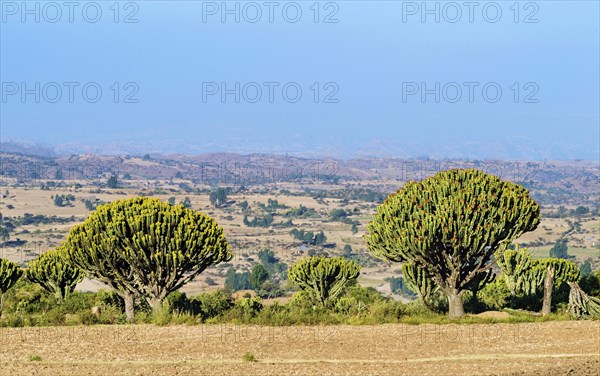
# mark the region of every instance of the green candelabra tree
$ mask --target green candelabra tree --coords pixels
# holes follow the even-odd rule
[[[84,223],[73,228],[66,239],[70,259],[79,267],[91,276],[100,280],[115,288],[125,299],[127,315],[129,319],[133,318],[133,296],[144,296],[155,312],[159,310],[165,297],[191,280],[208,267],[232,259],[233,255],[222,229],[214,219],[202,213],[186,208],[182,205],[174,206],[152,198],[139,197],[117,201],[101,206],[87,218]]]
[[[314,256],[301,259],[288,268],[288,277],[291,282],[295,283],[304,291],[308,294],[311,299],[322,306],[327,306],[335,301],[342,293],[347,285],[359,276],[361,268],[356,261],[350,261],[341,257],[335,258],[328,258],[321,256]]]
[[[534,230],[539,225],[540,209],[524,187],[474,169],[457,169],[440,172],[420,182],[409,182],[397,192],[388,196],[378,209],[368,227],[369,231],[366,240],[369,250],[374,256],[384,260],[396,262],[409,262],[424,270],[447,297],[449,305],[449,317],[463,316],[464,311],[461,294],[472,287],[472,280],[493,267],[492,255],[497,251],[504,251],[509,244],[525,232]]]
[[[3,310],[4,302],[4,294],[12,287],[13,287],[18,280],[23,274],[23,270],[15,263],[3,258],[0,258],[0,318]]]
[[[73,292],[77,284],[82,281],[85,275],[82,271],[71,263],[66,256],[66,251],[62,245],[54,249],[40,255],[29,263],[26,272],[27,278],[32,282],[40,284],[45,290],[53,294],[60,301],[66,299],[69,294]]]

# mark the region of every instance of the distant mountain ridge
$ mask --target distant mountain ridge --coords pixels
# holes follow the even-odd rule
[[[258,140],[221,139],[189,140],[162,140],[158,142],[111,142],[94,145],[85,143],[73,142],[51,146],[43,145],[33,142],[17,140],[5,140],[0,143],[0,151],[42,156],[61,156],[85,154],[104,155],[134,155],[141,156],[148,154],[164,156],[175,155],[200,155],[218,153],[285,155],[308,158],[331,158],[343,160],[362,158],[444,159],[475,160],[523,160],[534,161],[557,160],[585,160],[598,161],[600,157],[600,149],[597,140],[584,140],[578,145],[570,145],[558,140],[552,144],[543,144],[539,141],[516,136],[501,140],[489,140],[485,141],[459,140],[449,137],[434,140],[420,140],[412,139],[400,142],[393,139],[387,140],[375,139],[358,141],[351,144],[333,139],[324,142],[307,139],[287,139],[269,138]]]

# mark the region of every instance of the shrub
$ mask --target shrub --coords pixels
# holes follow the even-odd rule
[[[216,317],[222,314],[228,310],[233,306],[233,301],[230,295],[221,290],[214,291],[216,292],[204,293],[192,298],[192,302],[195,311],[197,309],[200,316],[203,321],[207,320],[207,319]]]
[[[493,310],[497,310],[505,307],[510,300],[511,296],[510,292],[506,284],[501,277],[497,277],[495,280],[485,285],[484,288],[479,291],[477,296],[478,296],[480,302],[484,304],[487,308]]]
[[[600,297],[600,270],[591,273],[583,277],[582,278],[579,284],[583,291],[589,295],[592,296]]]
[[[247,352],[242,356],[242,360],[245,362],[255,362],[257,361],[255,357],[252,353],[248,352]]]
[[[252,317],[256,316],[260,311],[263,307],[262,299],[259,297],[249,297],[240,299],[238,303],[242,310],[244,314],[246,314]]]

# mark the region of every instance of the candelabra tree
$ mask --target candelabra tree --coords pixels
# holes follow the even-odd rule
[[[85,275],[81,270],[68,260],[65,249],[62,245],[56,248],[40,255],[30,262],[26,270],[26,275],[29,280],[40,285],[47,291],[55,295],[56,299],[61,301],[67,298],[69,294],[73,292],[77,284],[82,281]]]
[[[328,258],[321,256],[314,256],[301,259],[288,268],[288,277],[290,281],[298,285],[315,302],[324,307],[334,302],[343,292],[346,286],[353,281],[359,276],[361,268],[356,261],[349,261],[342,257],[334,258]]]
[[[67,239],[70,258],[82,269],[92,276],[114,287],[126,300],[126,309],[128,318],[133,318],[133,296],[145,297],[155,312],[159,310],[165,297],[191,280],[208,267],[232,259],[233,255],[222,229],[213,218],[180,205],[174,206],[152,198],[138,197],[113,202],[99,207],[88,217],[84,223],[72,229]]]
[[[397,192],[388,196],[380,206],[369,225],[366,240],[369,250],[374,256],[387,261],[412,263],[424,270],[447,297],[450,317],[462,316],[464,312],[461,294],[472,286],[472,280],[493,267],[493,252],[504,251],[509,244],[525,232],[534,230],[539,225],[540,209],[524,187],[475,169],[457,169],[440,172],[420,182],[409,182]]]

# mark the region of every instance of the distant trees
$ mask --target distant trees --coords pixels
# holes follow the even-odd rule
[[[580,269],[580,272],[582,276],[586,276],[592,273],[591,262],[590,264],[590,259],[586,259],[584,263],[582,265]]]
[[[53,201],[54,205],[60,207],[71,206],[73,200],[74,202],[75,198],[72,194],[68,194],[66,195],[55,195],[50,197],[54,200]]]
[[[450,317],[458,317],[465,314],[461,296],[463,292],[470,289],[477,273],[485,273],[493,267],[492,256],[497,249],[503,250],[515,239],[524,233],[535,229],[539,225],[540,209],[524,187],[474,169],[457,169],[440,172],[420,182],[409,182],[397,192],[391,195],[377,208],[377,212],[369,225],[369,233],[366,238],[370,253],[381,259],[396,262],[408,262],[423,270],[427,277],[437,285],[447,297]]]
[[[263,249],[258,252],[258,257],[261,263],[266,264],[273,264],[277,262],[278,262],[278,260],[275,255],[273,251],[268,249]]]
[[[303,229],[293,229],[289,232],[294,238],[300,241],[305,244],[310,245],[319,245],[325,243],[327,239],[323,231],[320,231],[315,234],[313,231],[306,231]]]
[[[568,253],[567,241],[565,240],[560,240],[550,249],[549,254],[549,256],[553,258],[565,259],[569,258]]]
[[[317,217],[318,215],[315,210],[315,209],[306,207],[301,204],[298,208],[294,208],[288,211],[284,214],[285,217],[308,218],[313,217]]]
[[[84,206],[85,206],[87,210],[91,211],[95,209],[96,206],[94,204],[91,200],[87,199],[84,202]]]
[[[268,272],[266,270],[263,265],[257,263],[252,269],[249,278],[252,289],[256,291],[260,290],[264,282],[268,280],[269,276]]]
[[[98,199],[93,200],[89,199],[85,199],[84,202],[84,206],[85,206],[87,210],[91,211],[96,209],[99,205],[105,204],[105,202]]]
[[[209,198],[211,205],[218,207],[226,204],[229,191],[229,189],[227,188],[220,187],[215,190],[214,190],[210,193]]]
[[[251,288],[250,273],[246,271],[247,272],[237,273],[234,267],[232,267],[227,270],[225,282],[225,287],[232,291],[245,290]]]
[[[4,297],[6,292],[12,287],[13,287],[22,275],[23,271],[17,264],[3,258],[0,258],[0,316],[1,318],[4,304]]]
[[[185,197],[181,202],[181,206],[182,205],[186,208],[190,209],[192,206],[192,205],[191,201],[189,197]]]
[[[108,189],[109,188],[112,189],[120,187],[119,186],[119,182],[116,175],[111,175],[108,179],[106,184]]]
[[[569,216],[580,217],[584,217],[588,215],[592,212],[594,214],[590,209],[590,208],[586,206],[581,205],[573,209],[568,210],[563,206],[559,206],[555,212],[547,214],[547,217],[554,218],[563,218]]]
[[[4,241],[8,240],[10,237],[10,232],[12,228],[12,223],[8,226],[5,225],[4,218],[2,214],[0,212],[0,238]]]
[[[349,261],[341,257],[335,258],[328,258],[321,256],[314,256],[306,258],[300,259],[288,269],[288,277],[290,281],[298,285],[309,297],[313,302],[322,306],[328,306],[336,300],[341,295],[348,284],[354,282],[359,275],[361,268],[356,261]]]
[[[128,320],[133,318],[133,297],[138,296],[145,297],[155,312],[160,308],[164,299],[170,292],[175,291],[210,266],[233,258],[222,229],[210,216],[179,206],[172,206],[157,199],[138,197],[113,202],[99,207],[81,224],[74,227],[67,237],[68,258],[77,266],[91,276],[113,287],[125,300]]]
[[[274,216],[269,213],[268,213],[261,217],[259,216],[254,217],[252,220],[248,220],[248,216],[244,215],[243,221],[244,225],[248,226],[249,227],[261,227],[265,228],[271,226],[274,220]]]
[[[388,277],[384,280],[388,282],[389,282],[392,293],[397,294],[408,294],[414,296],[414,292],[408,288],[403,277]]]
[[[267,202],[267,206],[261,203],[258,204],[260,208],[270,213],[274,212],[278,209],[285,209],[289,207],[287,206],[279,203],[277,200],[269,198]]]
[[[344,209],[339,208],[331,211],[330,214],[331,220],[337,220],[345,218],[349,215]]]
[[[343,254],[342,252],[343,257],[347,259],[351,259],[352,255],[352,248],[350,244],[345,244],[343,248]]]
[[[239,201],[238,205],[241,209],[242,211],[246,211],[249,207],[249,205],[247,201],[245,200],[240,202]]]
[[[2,239],[4,241],[8,240],[10,237],[10,230],[7,228],[1,225],[0,226],[0,239]]]

